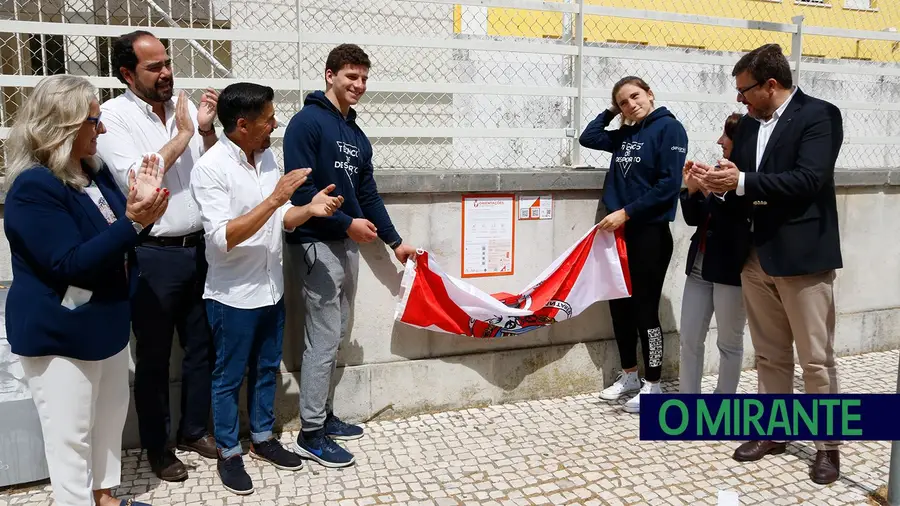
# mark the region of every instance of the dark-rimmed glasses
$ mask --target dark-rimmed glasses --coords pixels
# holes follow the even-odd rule
[[[95,117],[91,117],[91,116],[87,117],[85,121],[88,122],[92,123],[95,130],[97,130],[99,127],[100,122],[102,113]]]
[[[754,88],[763,84],[762,82],[758,81],[754,84],[749,86],[742,89],[740,88],[736,88],[737,92],[743,99],[747,99],[746,98],[744,94]]]

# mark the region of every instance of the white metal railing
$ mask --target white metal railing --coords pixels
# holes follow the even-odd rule
[[[364,125],[370,137],[388,139],[398,150],[401,142],[393,139],[542,139],[549,143],[558,140],[568,143],[568,154],[560,150],[559,159],[528,162],[534,165],[581,165],[584,159],[576,139],[588,117],[606,106],[610,88],[586,81],[586,60],[611,59],[637,65],[715,66],[728,72],[740,56],[740,52],[681,51],[644,47],[617,47],[609,44],[584,42],[585,20],[598,17],[672,23],[785,34],[791,36],[791,64],[797,76],[836,74],[867,76],[900,76],[900,67],[892,64],[810,62],[802,58],[803,37],[812,35],[900,43],[900,33],[824,27],[804,25],[802,16],[783,23],[587,4],[582,0],[547,2],[528,0],[419,0],[416,5],[519,9],[563,15],[564,37],[558,40],[483,35],[425,36],[315,30],[303,26],[303,1],[298,1],[295,30],[274,30],[239,27],[226,29],[161,26],[142,27],[164,39],[189,41],[216,41],[233,44],[258,43],[295,48],[297,69],[292,76],[267,77],[257,75],[213,78],[181,76],[176,68],[177,86],[188,89],[220,88],[235,82],[249,80],[270,86],[279,92],[302,95],[305,90],[321,88],[321,80],[303,69],[305,53],[312,49],[351,41],[367,48],[402,51],[438,50],[534,58],[557,58],[567,75],[560,75],[555,84],[550,75],[540,84],[479,83],[434,79],[386,79],[374,71],[369,92],[398,96],[498,97],[499,101],[521,97],[564,101],[564,112],[541,124],[524,127],[481,119],[479,124],[464,117],[453,120],[458,124],[398,125],[396,119],[386,124]],[[58,23],[2,19],[0,33],[12,34],[21,48],[23,38],[57,36],[69,38],[113,38],[134,27],[92,23]],[[676,83],[669,83],[654,94],[663,103],[697,104],[689,107],[738,107],[730,88],[712,93],[687,84],[679,88]],[[878,131],[876,136],[848,133],[844,144],[886,149],[884,159],[900,158],[900,151],[893,151],[900,143],[900,136]],[[861,96],[849,95],[829,99],[848,113],[858,114],[900,110],[900,104],[861,100]],[[0,88],[24,90],[34,86],[43,76],[19,74],[0,74]],[[688,127],[690,140],[711,144],[718,136],[719,123]],[[119,89],[124,86],[115,78],[88,74],[88,78],[101,89]],[[0,140],[6,137],[9,124],[7,118],[0,130]],[[700,111],[695,124],[711,114]]]

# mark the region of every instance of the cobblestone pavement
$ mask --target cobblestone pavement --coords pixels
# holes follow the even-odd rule
[[[251,496],[239,497],[224,490],[217,478],[214,461],[178,452],[192,472],[184,483],[159,482],[137,450],[125,452],[122,486],[115,491],[122,499],[133,496],[154,506],[171,505],[223,506],[232,504],[361,506],[377,504],[480,505],[616,505],[627,504],[676,505],[716,504],[719,489],[737,491],[741,505],[866,505],[868,493],[887,482],[890,442],[849,442],[842,448],[842,479],[829,486],[814,485],[807,475],[814,449],[810,442],[792,443],[787,453],[744,465],[730,459],[735,442],[641,442],[638,438],[638,416],[622,412],[619,404],[599,401],[595,393],[555,399],[531,401],[366,424],[367,437],[345,444],[358,458],[355,467],[333,471],[308,462],[299,472],[281,471],[245,456],[244,460],[257,490]],[[893,392],[897,371],[898,351],[889,351],[839,359],[839,372],[844,392]],[[0,494],[0,504],[38,506],[51,505],[49,484]],[[755,393],[755,371],[743,372],[740,390]],[[713,391],[715,376],[704,378],[704,391]],[[676,382],[663,383],[665,391],[676,391]],[[289,444],[297,434],[285,433],[281,440]],[[795,379],[800,386],[799,368]]]

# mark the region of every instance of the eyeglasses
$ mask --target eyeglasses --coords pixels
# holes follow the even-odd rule
[[[756,83],[752,85],[742,89],[740,88],[736,88],[736,89],[738,93],[742,98],[746,98],[744,95],[746,92],[764,83],[757,81]]]
[[[85,121],[88,122],[92,123],[95,130],[97,130],[99,127],[100,122],[102,113],[100,114],[99,115],[95,117],[90,117],[92,116],[87,117]]]

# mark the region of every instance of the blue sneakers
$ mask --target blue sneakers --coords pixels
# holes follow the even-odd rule
[[[326,419],[324,426],[326,435],[335,440],[340,440],[345,441],[358,439],[362,437],[364,432],[362,428],[358,426],[344,422],[331,413]]]
[[[347,467],[351,465],[355,462],[355,458],[352,454],[336,443],[331,438],[327,436],[324,428],[317,431],[306,432],[302,432],[294,446],[294,452],[303,457],[313,460],[326,467],[331,468],[336,468]]]

